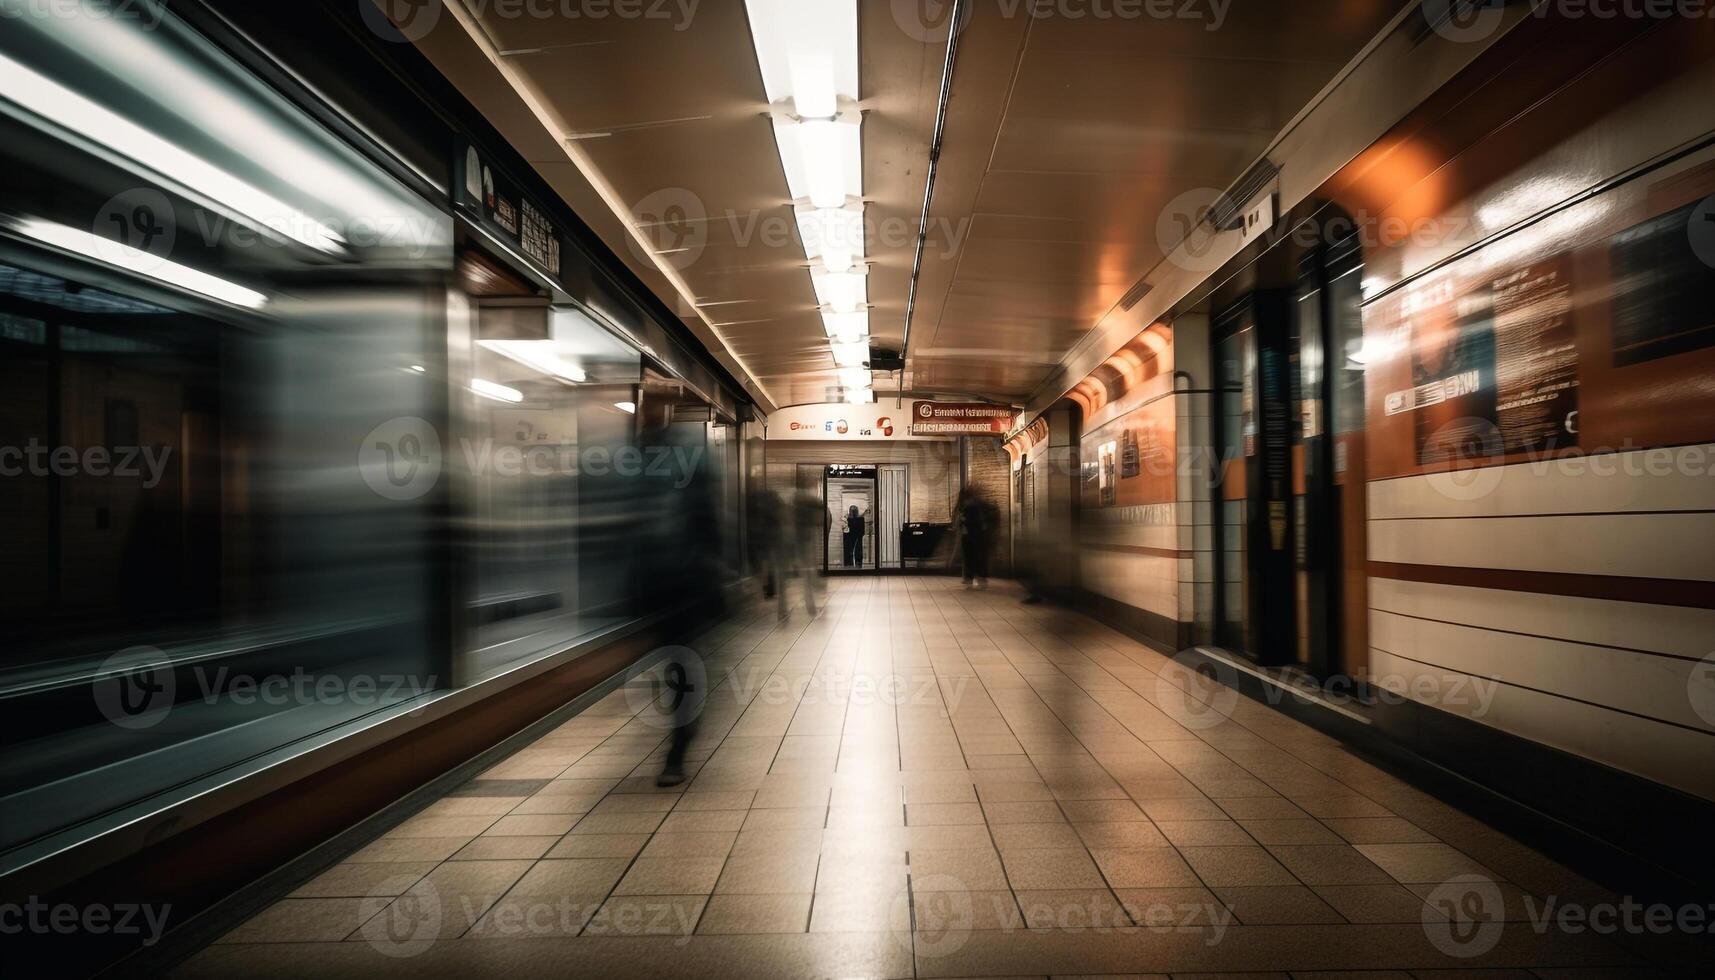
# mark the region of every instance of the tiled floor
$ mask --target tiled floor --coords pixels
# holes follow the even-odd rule
[[[688,784],[667,791],[654,787],[669,732],[642,683],[613,695],[404,823],[195,956],[183,976],[513,976],[670,977],[1174,975],[1544,978],[1653,975],[1631,951],[1605,939],[1534,926],[1535,896],[1586,903],[1610,898],[1548,859],[1352,756],[1336,742],[1266,707],[1205,688],[1173,661],[1074,612],[1021,605],[1016,591],[970,592],[942,578],[838,579],[822,617],[781,624],[761,605],[723,624],[700,643],[710,682]]]

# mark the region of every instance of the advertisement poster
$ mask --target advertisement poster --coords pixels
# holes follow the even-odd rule
[[[1165,400],[1142,407],[1083,435],[1082,499],[1084,506],[1093,508],[1128,507],[1171,502],[1176,499],[1175,449],[1176,429],[1172,400]]]
[[[980,403],[954,403],[919,401],[913,404],[911,428],[914,434],[924,436],[1002,435],[1011,428],[1016,413],[1011,407]]]
[[[1398,324],[1391,332],[1409,345],[1410,386],[1385,393],[1384,414],[1411,417],[1416,463],[1424,465],[1575,445],[1577,440],[1578,358],[1571,320],[1572,297],[1567,257],[1556,256],[1485,279],[1460,292],[1450,276],[1405,293],[1397,301]]]

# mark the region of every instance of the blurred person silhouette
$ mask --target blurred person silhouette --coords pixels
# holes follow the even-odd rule
[[[966,588],[986,589],[988,585],[989,565],[994,533],[999,520],[998,509],[968,488],[960,491],[956,506],[956,513],[962,545],[963,567],[963,581]]]
[[[818,557],[826,542],[828,531],[828,514],[819,496],[807,490],[799,490],[791,501],[790,545],[781,549],[781,576],[779,591],[779,616],[782,623],[790,619],[789,580],[796,578],[802,581],[807,612],[813,617],[818,614],[817,593],[820,587],[816,566],[820,563]]]
[[[865,518],[856,505],[851,505],[845,518],[844,557],[844,566],[855,567],[863,565],[863,549],[865,526]]]
[[[667,627],[671,635],[690,640],[708,623],[725,614],[725,596],[722,584],[726,578],[716,485],[701,453],[669,453],[670,465],[641,472],[636,497],[644,522],[638,538],[643,550],[639,560],[645,576],[642,594],[648,597],[647,611],[671,614]],[[705,693],[694,679],[702,675],[699,653],[688,647],[674,647],[675,653],[664,666],[673,720],[672,740],[658,785],[673,786],[685,780],[684,764]],[[652,427],[639,439],[646,452],[651,447],[684,447],[691,431],[676,432],[671,425]]]
[[[782,525],[785,518],[785,510],[778,495],[766,488],[756,487],[751,490],[748,500],[747,526],[749,555],[752,572],[762,578],[762,592],[764,600],[774,598],[778,589],[783,587],[781,580],[781,553],[786,538]]]

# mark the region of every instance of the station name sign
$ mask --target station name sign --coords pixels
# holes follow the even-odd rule
[[[1010,406],[977,403],[955,403],[919,401],[913,405],[911,431],[916,436],[1004,435],[1011,427],[1016,414]]]

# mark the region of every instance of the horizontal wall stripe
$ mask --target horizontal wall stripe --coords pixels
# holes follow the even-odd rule
[[[1589,644],[1697,659],[1715,650],[1715,610],[1650,602],[1632,602],[1525,591],[1492,589],[1389,578],[1371,578],[1369,588],[1371,609],[1402,615]]]
[[[1450,585],[1502,591],[1513,591],[1626,602],[1715,609],[1715,582],[1522,571],[1516,570],[1372,561],[1367,562],[1367,571],[1372,580],[1383,579]]]
[[[1715,445],[1700,445],[1598,454],[1379,480],[1368,484],[1369,517],[1376,520],[1447,517],[1459,518],[1543,515],[1715,511]]]
[[[1715,735],[1667,724],[1495,681],[1496,687],[1488,711],[1476,717],[1471,705],[1422,702],[1484,724],[1710,800],[1715,800]],[[1419,678],[1444,691],[1472,680],[1466,675],[1403,658],[1381,649],[1371,648],[1371,664],[1378,674]]]
[[[1144,555],[1166,558],[1178,559],[1192,557],[1194,552],[1140,546],[1113,544],[1089,541],[1085,541],[1081,543],[1085,549],[1112,553]]]
[[[1715,512],[1688,514],[1617,514],[1594,517],[1512,517],[1475,521],[1404,519],[1368,522],[1369,558],[1378,562],[1534,571],[1539,572],[1715,581],[1715,550],[1707,545],[1715,539]]]
[[[1715,732],[1715,721],[1702,719],[1694,711],[1687,691],[1698,661],[1493,631],[1475,627],[1376,612],[1371,618],[1371,645],[1413,660],[1686,727]]]

